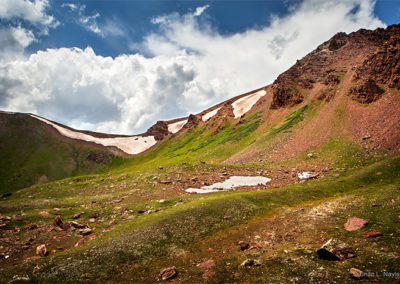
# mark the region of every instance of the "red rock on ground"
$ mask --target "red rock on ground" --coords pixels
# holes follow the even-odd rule
[[[47,255],[48,253],[47,249],[45,244],[41,244],[43,245],[39,245],[36,249],[36,254],[37,254],[43,257]]]
[[[158,276],[158,279],[165,280],[163,281],[175,278],[177,275],[178,274],[175,266],[173,266],[161,270]]]
[[[373,238],[378,237],[384,235],[381,232],[373,231],[369,232],[364,232],[362,235],[362,237],[367,238]]]
[[[355,231],[360,229],[369,223],[365,220],[360,218],[355,217],[351,217],[353,218],[348,219],[344,226],[345,230],[350,231]]]
[[[57,215],[54,219],[53,224],[55,226],[62,227],[64,223],[61,217],[62,216]]]
[[[212,278],[215,274],[215,272],[207,271],[203,273],[202,278],[207,279]]]
[[[355,279],[361,279],[362,273],[362,271],[356,268],[351,268],[349,272],[351,277]]]
[[[237,244],[239,244],[241,250],[244,251],[242,250],[247,250],[249,248],[249,244],[247,242],[241,241]]]
[[[204,269],[208,269],[214,266],[215,266],[215,264],[214,260],[210,259],[211,260],[208,260],[197,265],[199,267]]]
[[[345,243],[337,239],[333,238],[329,240],[319,249],[317,251],[318,254],[321,259],[332,260],[343,260],[357,256],[356,255],[355,250]]]
[[[75,245],[75,247],[77,247],[83,245],[83,244],[88,242],[94,239],[95,237],[95,235],[91,235],[87,236],[79,240]]]
[[[51,216],[49,212],[45,211],[41,211],[39,214],[44,217],[50,217]]]

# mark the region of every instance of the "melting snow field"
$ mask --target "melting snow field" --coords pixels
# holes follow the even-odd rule
[[[71,138],[91,142],[105,146],[113,146],[118,148],[124,152],[128,154],[137,154],[142,152],[148,149],[156,143],[154,136],[149,136],[145,137],[139,136],[125,137],[103,138],[98,138],[84,133],[78,132],[62,127],[43,118],[33,115],[31,116],[48,124],[52,126],[62,135]]]
[[[204,122],[211,118],[212,117],[216,115],[221,108],[221,107],[218,108],[209,112],[202,116],[202,121],[204,121]]]
[[[267,93],[263,90],[257,92],[241,98],[232,103],[234,117],[236,119],[240,117],[244,114],[248,112],[259,99]]]
[[[178,131],[182,129],[182,128],[187,122],[187,120],[181,120],[183,121],[179,121],[168,125],[168,131],[173,134],[177,133]]]
[[[311,176],[311,172],[301,172],[303,173],[298,173],[298,178],[301,179],[307,179]]]
[[[266,177],[258,176],[232,176],[226,180],[222,182],[218,182],[212,185],[206,186],[199,188],[190,188],[186,189],[186,192],[191,193],[209,193],[223,191],[232,190],[237,187],[246,186],[251,186],[264,185],[271,181],[271,179]]]

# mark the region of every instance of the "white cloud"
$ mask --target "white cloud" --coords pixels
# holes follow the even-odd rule
[[[87,30],[95,33],[101,36],[105,36],[102,30],[99,26],[97,22],[97,17],[98,19],[101,15],[97,12],[93,13],[93,15],[88,15],[85,13],[86,5],[82,4],[64,3],[60,6],[64,8],[69,8],[71,11],[75,13],[76,21],[79,24]]]
[[[204,5],[206,6],[197,7],[193,15],[196,16],[196,17],[201,15],[206,9],[210,7],[210,5]]]
[[[143,131],[157,120],[177,117],[198,112],[213,104],[270,83],[280,74],[302,57],[339,31],[351,32],[360,28],[374,28],[385,25],[373,15],[374,2],[365,0],[344,0],[333,3],[328,1],[307,0],[293,8],[290,14],[282,18],[275,17],[268,27],[248,30],[244,32],[230,35],[220,35],[213,26],[198,22],[198,16],[204,11],[204,7],[185,15],[172,14],[155,18],[151,21],[160,27],[159,32],[148,35],[141,46],[152,57],[145,57],[139,54],[123,55],[114,58],[98,56],[90,49],[51,49],[31,55],[28,59],[10,62],[7,68],[0,69],[0,107],[13,111],[33,112],[42,116],[80,128],[87,128],[99,131],[114,132],[131,134]]]
[[[58,23],[53,16],[47,14],[46,11],[49,7],[49,0],[37,0],[33,1],[25,0],[2,0],[0,7],[0,18],[7,19],[11,19],[15,18],[19,19],[23,19],[30,22],[34,24],[39,24],[47,26],[51,26],[58,25]]]

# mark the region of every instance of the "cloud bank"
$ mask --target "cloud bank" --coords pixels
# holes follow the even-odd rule
[[[373,29],[385,25],[373,15],[374,1],[362,0],[323,1],[307,0],[290,8],[290,13],[283,17],[273,17],[270,26],[251,29],[241,33],[226,35],[220,34],[215,27],[202,18],[207,12],[208,6],[200,7],[193,12],[182,15],[175,13],[154,18],[152,22],[158,27],[158,31],[148,35],[139,45],[143,53],[121,55],[115,58],[96,55],[92,49],[62,48],[40,51],[27,57],[10,60],[0,65],[0,106],[3,110],[30,112],[79,128],[108,132],[130,134],[142,132],[158,120],[175,118],[199,112],[212,105],[234,96],[268,84],[302,57],[339,31],[350,32],[363,28]],[[27,30],[19,41],[22,50],[32,39]]]

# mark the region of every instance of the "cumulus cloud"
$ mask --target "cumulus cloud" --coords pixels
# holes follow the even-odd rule
[[[277,76],[321,43],[340,31],[350,32],[363,28],[377,28],[385,25],[373,15],[374,1],[362,0],[345,0],[332,2],[328,1],[307,0],[292,7],[289,14],[283,17],[273,17],[269,26],[250,29],[244,32],[228,35],[221,35],[216,28],[201,19],[202,15],[207,12],[207,6],[201,7],[190,13],[183,15],[175,13],[154,18],[152,22],[160,29],[156,32],[148,35],[139,46],[147,57],[140,54],[121,55],[115,58],[97,56],[91,48],[82,49],[51,49],[33,54],[27,59],[10,62],[6,68],[0,69],[0,97],[0,106],[6,110],[32,112],[75,127],[101,131],[131,134],[141,132],[160,119],[169,119],[198,112],[214,104],[231,97],[271,83]]]
[[[0,7],[0,18],[5,19],[12,19],[14,18],[19,19],[23,19],[34,24],[39,24],[45,26],[53,26],[58,25],[58,23],[53,16],[47,14],[46,11],[49,7],[49,0],[37,0],[33,1],[25,0],[2,0]]]

